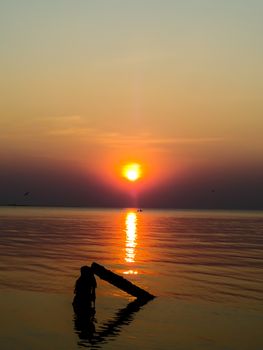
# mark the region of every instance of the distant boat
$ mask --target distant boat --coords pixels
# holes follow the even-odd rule
[[[138,210],[137,208],[137,212],[142,212],[143,211],[140,207]]]

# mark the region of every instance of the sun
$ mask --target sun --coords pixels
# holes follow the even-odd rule
[[[123,177],[132,182],[134,182],[140,178],[141,176],[141,168],[140,164],[136,163],[128,163],[130,164],[126,164],[122,169],[122,173]]]

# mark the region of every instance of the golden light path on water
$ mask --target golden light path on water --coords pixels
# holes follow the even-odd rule
[[[129,212],[126,214],[125,223],[125,231],[126,235],[125,248],[125,261],[130,264],[134,264],[136,256],[136,251],[137,241],[136,243],[137,237],[137,214],[134,212]],[[138,274],[138,272],[132,269],[128,269],[130,270],[124,272],[124,274]]]

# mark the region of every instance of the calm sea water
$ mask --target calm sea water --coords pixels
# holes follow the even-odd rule
[[[169,211],[104,210],[47,208],[1,207],[0,212],[0,305],[1,309],[0,326],[1,349],[76,349],[84,347],[94,349],[208,349],[263,349],[263,212]],[[127,278],[158,297],[145,305],[132,304],[133,298],[98,278],[96,315],[87,315],[87,322],[80,323],[74,314],[71,305],[74,283],[79,274],[79,267],[95,261]]]

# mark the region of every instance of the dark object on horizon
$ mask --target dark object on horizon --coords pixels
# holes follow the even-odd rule
[[[93,262],[91,266],[92,271],[98,276],[102,279],[108,282],[118,288],[129,294],[138,298],[139,299],[149,300],[155,298],[155,296],[135,285],[121,276],[118,275],[98,264],[94,262]]]
[[[29,195],[31,193],[29,192],[25,192],[24,195],[24,197]]]
[[[137,208],[137,212],[142,212],[143,211],[140,207],[138,210]]]
[[[91,268],[87,266],[82,266],[80,270],[81,274],[79,278],[77,279],[74,291],[75,295],[73,302],[73,306],[75,311],[83,310],[88,309],[95,305],[96,296],[95,289],[97,285],[95,277]]]

